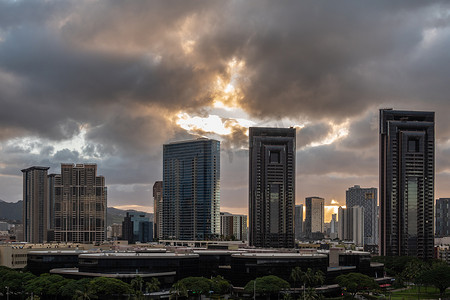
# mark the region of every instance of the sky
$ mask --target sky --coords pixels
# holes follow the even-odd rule
[[[436,111],[436,182],[435,197],[450,197],[450,13],[450,3],[446,1],[345,1],[196,0],[108,1],[84,0],[68,1],[16,1],[0,0],[0,199],[11,203],[22,199],[22,169],[35,165],[51,167],[50,173],[58,173],[61,163],[98,163],[98,174],[105,176],[108,189],[108,206],[153,211],[152,185],[162,178],[162,144],[204,137],[221,140],[221,211],[246,214],[248,201],[248,126],[293,127],[297,130],[296,201],[300,205],[308,195],[324,197],[327,203],[345,204],[345,190],[352,186],[378,187],[378,116],[380,108]]]

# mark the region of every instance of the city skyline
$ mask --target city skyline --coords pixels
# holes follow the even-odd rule
[[[0,199],[11,203],[22,199],[22,169],[32,166],[49,166],[49,173],[56,173],[61,163],[96,163],[100,174],[107,178],[109,206],[153,212],[152,185],[162,179],[162,144],[205,137],[221,141],[221,211],[239,214],[248,213],[248,127],[296,127],[296,204],[304,204],[304,198],[316,195],[324,198],[327,206],[334,200],[344,206],[346,189],[353,186],[378,187],[378,109],[389,107],[399,110],[436,111],[436,171],[435,198],[450,197],[450,187],[446,184],[450,179],[450,121],[446,117],[450,112],[448,83],[450,56],[447,50],[450,41],[449,3],[437,1],[422,3],[380,1],[362,4],[351,1],[328,2],[306,1],[276,5],[269,1],[184,1],[175,5],[162,1],[143,3],[95,3],[91,1],[0,1]]]

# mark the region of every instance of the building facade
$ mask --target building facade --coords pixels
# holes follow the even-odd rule
[[[153,241],[153,224],[145,214],[131,214],[127,212],[122,223],[122,239],[127,240],[129,244],[133,244],[137,242],[145,243]]]
[[[339,207],[338,214],[338,220],[339,218],[338,227],[338,237],[343,241],[348,241],[353,242],[357,246],[362,246],[365,244],[364,241],[365,234],[364,233],[364,216],[365,218],[364,208],[360,206],[354,206],[345,208]]]
[[[295,196],[295,178],[296,132],[295,128],[264,128],[250,127],[249,132],[249,245],[259,247],[285,247],[289,248],[294,246],[294,218]]]
[[[162,219],[163,197],[163,182],[161,181],[156,181],[153,186],[154,211],[154,239],[158,239],[162,238]]]
[[[433,258],[434,240],[433,227],[435,164],[435,153],[434,112],[412,111],[397,111],[389,109],[380,109],[380,168],[380,189],[380,211],[379,250],[381,256],[416,256],[424,259]]]
[[[48,241],[49,220],[50,210],[48,190],[48,174],[47,174],[49,167],[44,167],[34,166],[29,168],[21,170],[23,174],[23,221],[24,241],[31,243],[42,243]]]
[[[236,215],[224,212],[220,212],[220,221],[221,235],[224,239],[228,239],[246,241],[247,239],[247,215]]]
[[[364,208],[364,244],[370,245],[374,245],[378,244],[378,230],[377,207],[377,188],[362,188],[358,185],[353,186],[355,187],[350,187],[346,192],[346,207],[349,208],[359,206]]]
[[[303,205],[301,204],[295,206],[295,218],[294,216],[295,222],[294,220],[295,226],[295,239],[299,240],[300,239],[303,237]]]
[[[450,208],[449,210],[450,204],[450,198],[440,198],[436,200],[435,215],[435,236],[440,238],[442,237],[446,237],[450,236]]]
[[[220,236],[220,141],[208,139],[198,139],[189,141],[167,144],[163,146],[163,195],[162,234],[164,239],[201,240],[214,238]]]
[[[316,197],[307,197],[305,200],[306,211],[305,212],[305,235],[311,238],[311,234],[319,232],[322,233],[324,232],[324,198]]]
[[[97,176],[97,164],[61,164],[61,174],[56,175],[54,179],[54,191],[55,195],[54,212],[55,218],[54,233],[55,241],[60,242],[78,242],[82,243],[103,242],[106,238],[106,220],[107,198],[107,189],[105,185],[105,178],[102,176]]]

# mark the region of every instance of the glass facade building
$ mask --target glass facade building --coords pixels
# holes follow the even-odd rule
[[[380,109],[380,177],[380,214],[379,247],[380,255],[387,256],[415,256],[426,259],[433,258],[434,240],[433,230],[435,163],[435,153],[434,112],[412,111],[397,111],[389,109]]]
[[[208,139],[198,139],[189,141],[167,144],[163,146],[163,189],[162,234],[164,239],[197,240],[211,239],[220,235],[220,141]]]
[[[251,246],[262,247],[289,248],[294,247],[294,217],[295,195],[295,167],[296,145],[296,128],[266,128],[250,127],[249,132],[249,242]]]

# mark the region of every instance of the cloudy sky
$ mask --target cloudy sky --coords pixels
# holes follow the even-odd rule
[[[248,142],[247,127],[252,126],[297,127],[297,204],[303,203],[305,197],[316,195],[345,204],[345,189],[356,184],[366,187],[378,187],[378,108],[388,108],[436,111],[436,197],[450,197],[450,32],[450,3],[446,1],[274,1],[267,0],[215,1],[211,0],[181,1],[164,0],[144,1],[16,1],[0,0],[0,199],[11,202],[22,199],[22,169],[34,165],[50,166],[52,172],[59,172],[60,163],[95,162],[107,181],[109,206],[137,208],[153,212],[152,184],[162,178],[162,144],[204,136],[219,139],[221,143],[221,210],[236,213],[247,213]]]

